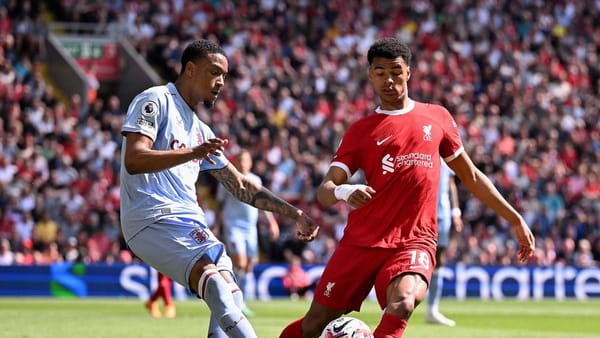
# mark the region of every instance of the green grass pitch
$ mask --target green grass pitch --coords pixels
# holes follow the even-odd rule
[[[202,301],[190,300],[176,302],[178,313],[175,319],[154,319],[150,317],[140,300],[104,298],[89,299],[25,298],[0,298],[0,338],[100,338],[104,337],[149,338],[175,337],[180,338],[192,338],[205,337],[208,320],[208,309]],[[444,313],[457,321],[457,327],[451,328],[424,324],[424,304],[418,307],[409,322],[404,338],[537,338],[600,338],[600,300],[578,301],[487,301],[471,300],[461,302],[443,299],[441,307]],[[248,304],[257,314],[250,319],[260,338],[277,338],[282,328],[289,322],[304,314],[310,303],[304,300],[294,301],[279,299],[270,301],[252,301]],[[375,303],[367,300],[361,312],[354,312],[348,315],[362,319],[373,328],[379,320],[380,313]]]

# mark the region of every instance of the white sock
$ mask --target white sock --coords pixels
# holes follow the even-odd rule
[[[211,313],[209,324],[208,333],[208,337],[213,338],[228,338],[227,334],[223,331],[219,325],[219,321],[215,318],[215,315]]]
[[[430,313],[438,311],[438,307],[441,297],[442,290],[441,287],[442,281],[442,277],[439,273],[439,269],[434,269],[430,282],[428,300],[429,309],[428,309]]]
[[[219,327],[224,331],[228,338],[244,338],[249,337],[253,338],[257,337],[250,323],[245,317],[234,301],[230,286],[216,269],[211,269],[204,272],[199,281],[198,288],[198,294],[207,304],[211,311],[211,322],[217,322]]]
[[[237,280],[237,284],[244,294],[246,291],[246,272],[243,270],[237,270],[236,269],[235,274]]]
[[[215,316],[211,313],[208,332],[208,337],[213,338],[227,338],[226,333],[220,328],[219,323]],[[237,284],[233,282],[229,283],[234,302],[239,309],[243,309],[244,303],[243,295],[239,288]]]
[[[244,303],[245,305],[243,293],[237,284],[232,282],[233,283],[229,283],[234,302],[241,311],[244,307]]]
[[[243,291],[244,299],[247,300],[255,300],[256,298],[256,286],[254,273],[251,271],[246,273],[246,283],[245,288]]]

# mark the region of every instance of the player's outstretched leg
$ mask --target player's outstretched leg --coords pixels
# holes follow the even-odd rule
[[[176,308],[171,293],[172,283],[171,279],[167,276],[159,273],[159,283],[161,291],[161,297],[163,298],[165,306],[164,309],[164,316],[167,318],[174,318],[176,315]]]
[[[151,296],[144,304],[144,305],[149,312],[152,317],[154,318],[158,318],[162,317],[162,315],[157,299],[162,296],[162,292],[163,292],[161,283],[158,283],[158,285],[157,289],[153,292]]]
[[[221,328],[217,319],[212,313],[209,322],[208,337],[213,338],[227,338],[227,336]],[[240,289],[236,283],[230,282],[229,284],[233,298],[234,302],[239,309],[242,309],[244,302],[242,293]]]
[[[428,303],[428,307],[425,319],[427,323],[445,325],[450,327],[454,327],[456,325],[455,321],[448,318],[443,315],[439,310],[439,304],[441,297],[442,290],[441,285],[443,277],[438,273],[439,269],[435,269],[432,275],[429,290]]]
[[[198,294],[200,298],[204,299],[211,311],[211,315],[215,318],[222,330],[231,338],[244,338],[248,337],[253,338],[257,337],[250,323],[235,303],[229,283],[220,275],[216,269],[208,269],[201,275],[198,285]]]

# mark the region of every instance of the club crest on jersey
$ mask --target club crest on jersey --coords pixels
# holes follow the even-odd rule
[[[153,117],[157,115],[159,111],[156,103],[152,101],[147,101],[141,105],[141,114],[144,116],[149,117]]]
[[[199,244],[200,244],[207,240],[209,237],[206,231],[200,228],[196,228],[189,233],[190,237]]]
[[[424,125],[422,131],[423,129],[424,134],[423,139],[426,141],[432,141],[432,125]]]
[[[328,282],[326,286],[326,291],[325,289],[324,294],[326,297],[330,297],[332,290],[332,288],[335,286],[335,282]]]

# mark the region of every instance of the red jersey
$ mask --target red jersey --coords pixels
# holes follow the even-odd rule
[[[441,157],[448,161],[458,156],[464,150],[456,123],[448,111],[442,106],[411,101],[405,109],[392,111],[385,111],[378,108],[375,112],[353,123],[346,132],[330,165],[342,168],[350,178],[359,168],[364,172],[367,183],[376,190],[372,200],[361,207],[350,212],[341,243],[356,246],[394,248],[402,246],[406,243],[436,245],[437,241],[437,197],[439,184]]]

